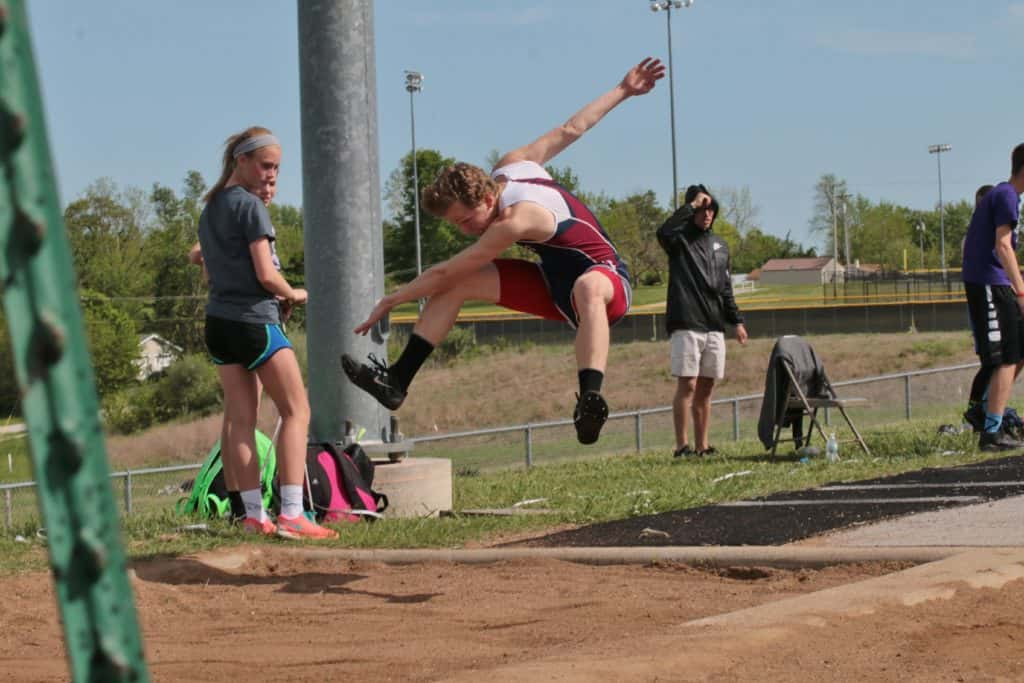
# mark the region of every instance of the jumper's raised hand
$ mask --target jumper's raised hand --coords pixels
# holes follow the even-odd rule
[[[375,306],[366,320],[354,329],[355,334],[365,335],[369,332],[373,325],[386,316],[391,311],[395,304],[387,297],[383,297]]]
[[[622,80],[621,85],[630,96],[641,95],[648,93],[653,89],[657,81],[665,76],[665,66],[657,59],[648,57],[630,70]]]

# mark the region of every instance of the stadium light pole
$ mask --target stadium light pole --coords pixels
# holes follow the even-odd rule
[[[837,198],[839,202],[838,209],[841,215],[844,240],[845,270],[847,277],[852,273],[850,269],[853,262],[851,256],[851,249],[849,232],[847,222],[847,202],[849,195],[844,192],[839,194]]]
[[[668,50],[668,65],[669,87],[671,144],[672,158],[673,187],[672,198],[673,210],[678,209],[678,184],[674,102],[673,60],[672,51],[671,16],[673,9],[690,8],[695,0],[656,0],[650,3],[650,8],[652,12],[666,11],[666,19]]]
[[[919,233],[920,243],[920,252],[921,270],[923,271],[925,266],[924,255],[924,238],[925,230],[926,226],[923,220],[919,219],[916,226]]]
[[[422,265],[419,200],[418,177],[418,164],[416,152],[414,98],[414,94],[422,90],[423,77],[421,72],[405,70],[405,89],[409,92],[413,173],[414,218],[415,234],[416,269],[418,277],[422,272]],[[421,298],[418,302],[419,311],[422,312],[424,303]]]
[[[943,283],[947,282],[947,269],[945,249],[944,230],[944,215],[942,189],[941,156],[943,152],[947,152],[951,150],[951,145],[947,144],[936,144],[928,146],[928,150],[930,154],[935,154],[937,158],[940,223],[940,254]]]
[[[838,265],[838,241],[837,218],[836,199],[835,184],[831,189],[831,213],[833,237],[833,299],[837,298],[837,283],[839,266]]]

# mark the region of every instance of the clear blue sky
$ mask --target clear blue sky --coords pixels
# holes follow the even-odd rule
[[[1007,179],[1011,147],[1024,140],[1020,39],[1024,26],[1024,2],[924,0],[803,1],[697,0],[693,7],[672,12],[679,182],[750,188],[766,231],[819,245],[807,232],[816,180],[827,171],[847,180],[852,191],[925,210],[938,202],[936,158],[926,150],[933,142],[953,145],[943,157],[943,189],[946,200],[968,199],[979,184]],[[29,9],[63,202],[72,201],[95,179],[107,177],[123,187],[149,188],[156,181],[180,191],[185,172],[196,168],[210,181],[217,176],[222,141],[232,132],[256,123],[272,128],[284,142],[279,201],[301,206],[300,132],[296,3],[291,1],[193,0],[37,0]],[[403,86],[404,68],[425,73],[424,91],[416,96],[417,144],[479,165],[493,148],[506,151],[530,141],[615,84],[630,66],[647,55],[668,58],[665,13],[652,13],[646,0],[575,0],[490,3],[465,0],[389,0],[374,3],[382,183],[410,148],[409,101]],[[618,196],[654,188],[665,205],[671,199],[668,79],[649,96],[627,101],[553,163],[572,166],[586,189]]]

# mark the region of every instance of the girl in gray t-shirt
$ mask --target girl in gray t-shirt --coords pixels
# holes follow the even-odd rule
[[[221,440],[223,463],[237,481],[246,516],[243,527],[249,532],[295,538],[336,539],[337,533],[310,520],[303,515],[302,492],[310,411],[301,372],[292,347],[281,326],[281,309],[306,303],[307,291],[292,287],[279,272],[280,266],[273,247],[275,235],[267,210],[259,195],[276,182],[282,147],[267,128],[252,127],[227,139],[221,176],[206,196],[199,226],[201,253],[208,276],[210,294],[206,309],[205,343],[217,367],[224,394],[224,420]],[[264,507],[255,439],[260,382],[274,402],[282,419],[277,446],[278,477],[281,483],[281,508],[275,524]]]

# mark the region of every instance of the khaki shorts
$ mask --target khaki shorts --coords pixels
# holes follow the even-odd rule
[[[670,336],[671,358],[671,374],[676,377],[707,377],[719,379],[724,378],[726,353],[724,332],[701,332],[685,330],[675,330]]]

